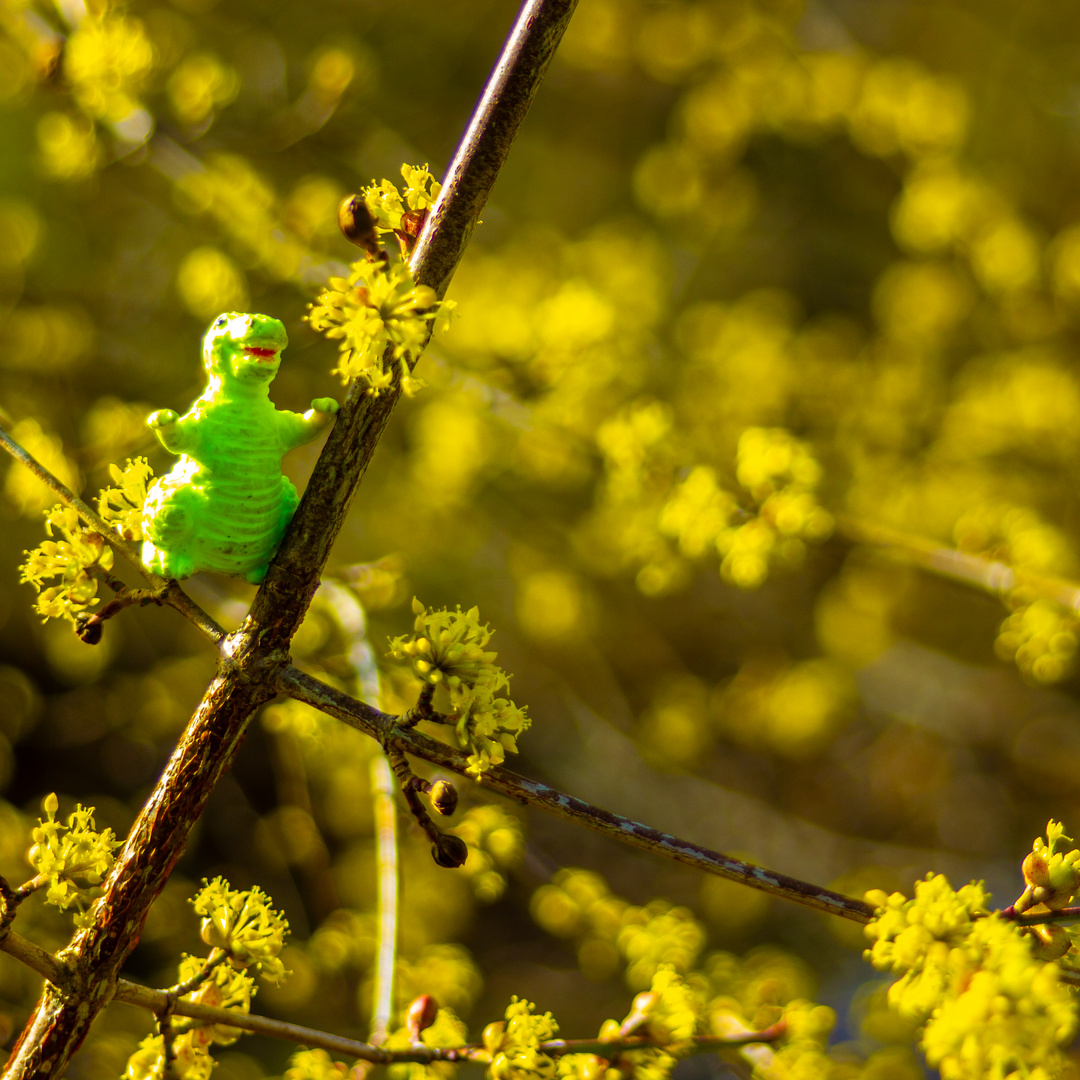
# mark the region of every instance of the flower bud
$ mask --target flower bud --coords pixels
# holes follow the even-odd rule
[[[379,254],[380,248],[375,226],[376,222],[367,205],[359,196],[351,195],[345,198],[339,206],[338,217],[339,226],[343,234],[349,241],[368,252],[372,257]]]
[[[456,836],[442,835],[437,843],[432,845],[432,855],[434,860],[438,865],[448,868],[457,868],[464,864],[468,855],[468,848],[465,842]]]
[[[1049,882],[1049,870],[1048,859],[1038,851],[1033,851],[1023,860],[1022,871],[1026,882],[1035,886],[1046,886]]]
[[[633,1012],[640,1012],[646,1015],[655,1008],[660,999],[660,994],[651,991],[647,991],[638,994],[634,999],[632,1005]]]
[[[200,937],[205,943],[213,948],[222,948],[227,949],[229,944],[227,939],[221,932],[215,921],[211,918],[204,918],[201,923],[200,930]]]
[[[429,210],[409,210],[402,213],[401,224],[401,230],[411,237],[418,238],[423,229],[429,214]]]
[[[421,1032],[431,1026],[436,1020],[438,1009],[438,1004],[434,997],[428,994],[424,994],[414,999],[410,1005],[407,1013],[405,1025],[411,1040],[415,1043],[420,1041]]]
[[[455,812],[458,801],[458,794],[455,787],[449,781],[441,780],[434,783],[431,788],[429,797],[433,807],[441,816],[450,816]]]
[[[83,643],[90,645],[98,645],[102,639],[104,627],[102,621],[92,622],[90,616],[83,615],[76,618],[75,633]]]
[[[1040,924],[1029,928],[1029,941],[1033,955],[1037,960],[1050,961],[1060,958],[1071,948],[1071,940],[1065,928],[1057,924]]]
[[[499,1050],[504,1040],[506,1025],[505,1021],[498,1021],[489,1024],[484,1028],[481,1039],[484,1046],[489,1052],[493,1054]]]

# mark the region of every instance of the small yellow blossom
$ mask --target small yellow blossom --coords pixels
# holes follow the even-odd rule
[[[86,888],[75,884],[77,878],[89,885],[98,885],[113,866],[113,853],[119,842],[110,828],[97,833],[93,817],[94,809],[78,805],[64,823],[57,820],[58,798],[52,793],[42,802],[46,815],[32,831],[33,844],[26,857],[35,871],[47,879],[46,901],[63,911],[75,905],[79,908],[77,919],[83,915],[87,902]]]
[[[153,476],[153,472],[145,458],[139,457],[128,461],[122,470],[114,464],[109,465],[109,473],[116,486],[103,488],[98,497],[98,510],[104,520],[115,527],[117,532],[125,539],[136,542],[142,540],[141,520],[148,486]]]
[[[384,354],[390,349],[390,358],[400,366],[403,390],[408,394],[415,393],[423,384],[411,375],[408,361],[423,349],[440,305],[431,287],[416,286],[406,264],[398,263],[388,267],[382,263],[362,259],[353,263],[348,278],[331,277],[305,317],[311,326],[339,344],[339,365],[333,370],[346,383],[359,378],[367,384],[369,393],[376,395],[389,386],[392,380],[392,368],[387,368]]]
[[[524,710],[508,698],[496,695],[508,686],[509,676],[494,661],[497,654],[484,648],[492,635],[491,628],[479,622],[478,607],[468,611],[430,610],[414,598],[413,610],[416,615],[413,634],[400,636],[390,641],[390,655],[397,660],[411,660],[415,672],[426,684],[444,687],[449,694],[451,707],[456,716],[456,733],[460,746],[470,749],[469,772],[477,777],[491,766],[501,764],[507,752],[517,752],[517,739],[532,723]]]
[[[192,900],[196,913],[202,917],[201,937],[207,944],[228,951],[231,965],[238,968],[255,965],[263,978],[276,985],[288,975],[279,957],[289,926],[283,915],[270,907],[270,898],[258,887],[243,891],[234,890],[222,877],[205,883],[204,887]]]

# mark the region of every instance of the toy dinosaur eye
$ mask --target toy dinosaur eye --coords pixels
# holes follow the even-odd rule
[[[215,321],[214,326],[217,327],[221,327],[225,325],[228,321],[226,316],[222,315]]]

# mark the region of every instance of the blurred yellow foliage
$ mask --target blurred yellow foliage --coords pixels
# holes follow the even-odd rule
[[[186,307],[194,316],[207,321],[224,311],[244,311],[249,303],[247,286],[243,272],[226,254],[214,247],[202,246],[186,254],[177,271],[177,288]]]

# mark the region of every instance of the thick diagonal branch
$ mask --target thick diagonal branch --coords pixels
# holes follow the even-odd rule
[[[284,663],[291,637],[302,620],[349,507],[399,394],[396,387],[372,398],[354,384],[324,448],[290,530],[241,630],[223,640],[220,672],[195,713],[164,774],[137,819],[106,883],[92,926],[78,934],[63,956],[73,973],[70,986],[64,995],[49,985],[10,1056],[2,1076],[12,1079],[59,1077],[99,1011],[114,994],[122,964],[136,944],[149,908],[182,852],[216,782],[231,763],[253,712],[275,694],[274,669]],[[412,260],[417,279],[444,291],[514,137],[572,13],[576,0],[528,0],[505,46],[471,126],[450,167],[448,183],[432,215],[434,220]]]
[[[411,256],[410,265],[417,283],[432,287],[440,297],[445,293],[493,185],[574,10],[577,0],[527,0],[495,66],[468,128],[455,153],[442,190]],[[247,626],[256,628],[268,645],[285,645],[295,631],[319,583],[322,569],[401,392],[397,377],[391,387],[372,397],[364,385],[354,382],[341,409],[290,528],[250,612]]]

